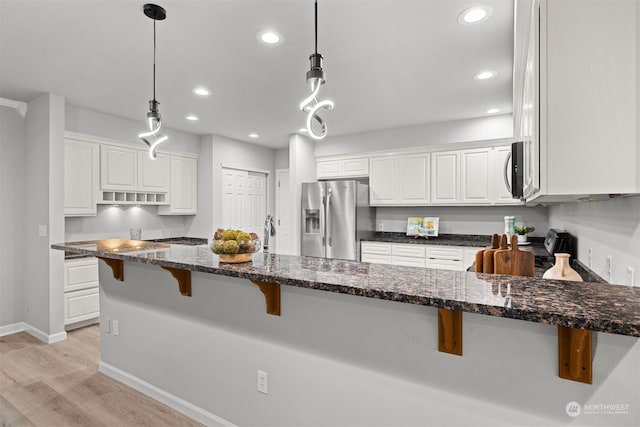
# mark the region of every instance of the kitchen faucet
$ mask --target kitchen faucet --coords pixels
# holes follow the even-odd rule
[[[271,214],[267,214],[264,224],[264,233],[263,250],[264,254],[269,252],[269,244],[270,236],[275,236],[275,228],[273,222],[273,217]]]

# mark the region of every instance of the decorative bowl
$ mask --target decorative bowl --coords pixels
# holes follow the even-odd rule
[[[252,254],[259,251],[261,247],[261,243],[260,239],[238,241],[232,240],[225,241],[221,239],[219,240],[214,240],[210,247],[213,253],[219,256],[219,261],[226,263],[240,263],[252,261]]]

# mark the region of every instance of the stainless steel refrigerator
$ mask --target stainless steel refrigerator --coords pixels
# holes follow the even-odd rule
[[[307,256],[354,260],[360,260],[360,240],[374,233],[375,225],[375,210],[369,206],[369,187],[367,181],[355,180],[338,180],[334,181],[324,181],[302,184],[302,206],[301,255]]]

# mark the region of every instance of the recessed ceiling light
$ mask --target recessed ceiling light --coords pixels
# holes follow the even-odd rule
[[[193,89],[193,93],[200,96],[208,96],[212,93],[209,90],[203,87],[197,87]]]
[[[256,37],[259,42],[266,45],[270,46],[274,46],[278,45],[282,43],[284,39],[282,35],[277,32],[270,30],[266,30],[258,33]]]
[[[250,133],[248,136],[251,138],[257,138],[260,136],[256,133]]]
[[[486,111],[487,114],[492,114],[500,112],[500,109],[495,108],[492,108],[487,110]]]
[[[496,72],[488,70],[486,70],[474,75],[474,79],[477,80],[484,80],[492,78],[496,76],[497,74]]]
[[[482,22],[486,20],[490,17],[492,13],[492,7],[482,5],[470,8],[463,11],[458,17],[458,22],[464,25],[474,24]]]
[[[196,121],[200,119],[197,116],[193,115],[187,115],[185,118],[190,121]]]
[[[299,127],[298,132],[307,132],[307,129],[305,128],[300,128]]]

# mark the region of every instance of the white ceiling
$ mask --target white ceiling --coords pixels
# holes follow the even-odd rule
[[[335,109],[323,113],[331,136],[424,123],[482,117],[489,108],[500,108],[502,113],[512,113],[513,0],[319,0],[318,52],[323,55],[327,82],[321,89],[320,98],[334,99]],[[305,115],[298,110],[298,103],[310,93],[305,77],[313,47],[313,0],[219,0],[181,1],[157,0],[167,10],[167,20],[157,22],[157,95],[165,126],[197,134],[216,134],[273,147],[287,147],[289,135],[304,125]],[[143,130],[149,100],[152,96],[152,21],[142,13],[143,0],[88,0],[62,1],[0,0],[0,96],[26,102],[46,92],[61,94],[71,104],[139,121]],[[486,22],[474,25],[460,25],[456,19],[462,10],[478,4],[490,5],[494,12]],[[286,38],[279,46],[265,46],[257,42],[256,33],[268,28],[277,30]],[[476,82],[472,75],[486,68],[499,72],[497,78]],[[212,96],[198,99],[191,90],[200,85],[211,89]],[[186,121],[185,116],[191,113],[201,117],[197,122]],[[261,135],[257,140],[247,137],[252,131]]]

